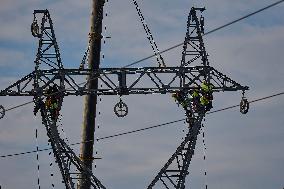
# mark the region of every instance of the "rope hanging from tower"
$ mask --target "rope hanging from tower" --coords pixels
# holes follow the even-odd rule
[[[154,42],[153,36],[146,22],[139,6],[136,0],[132,0],[132,1],[134,4],[137,12],[139,16],[141,22],[146,33],[148,39],[151,45],[153,51],[156,57],[156,59],[158,63],[159,67],[166,67],[166,65],[164,61],[163,57],[162,57],[160,52],[155,41]]]
[[[36,152],[37,168],[37,181],[38,189],[39,189],[41,188],[40,183],[40,165],[39,156],[39,152],[38,137],[38,129],[36,126],[35,132],[36,148]]]
[[[52,159],[53,160],[52,156],[52,152],[50,151],[48,154],[50,162],[49,166],[50,168],[50,173],[51,183],[51,187],[54,188],[55,187],[54,180],[53,165]],[[48,146],[51,147],[50,141],[49,143],[48,141]]]
[[[207,168],[206,163],[206,150],[207,150],[205,142],[205,127],[203,123],[202,126],[202,138],[203,148],[203,152],[204,168],[204,173],[205,189],[209,188],[208,187],[207,180],[207,171],[206,166]]]

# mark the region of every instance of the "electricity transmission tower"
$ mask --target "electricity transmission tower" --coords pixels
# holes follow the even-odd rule
[[[66,189],[76,189],[76,183],[87,183],[88,187],[103,189],[105,188],[99,180],[94,175],[91,170],[72,150],[61,137],[57,129],[56,120],[52,119],[52,114],[43,106],[39,106],[43,99],[47,97],[45,93],[49,86],[56,84],[59,88],[59,92],[56,94],[59,98],[59,110],[61,107],[65,96],[76,95],[74,96],[91,95],[120,95],[118,96],[137,94],[170,94],[182,91],[183,93],[188,94],[193,90],[199,90],[204,80],[211,85],[213,92],[228,91],[244,91],[248,90],[248,86],[243,86],[228,77],[209,65],[208,56],[203,42],[204,24],[204,20],[201,14],[205,9],[193,7],[190,11],[187,23],[187,30],[183,48],[181,64],[175,67],[166,67],[160,54],[156,50],[158,64],[165,67],[120,68],[90,68],[86,69],[82,67],[78,69],[65,69],[62,63],[59,50],[56,39],[52,21],[48,10],[34,10],[34,20],[32,26],[32,34],[39,39],[39,45],[35,61],[35,70],[0,92],[0,96],[32,96],[36,107],[40,107],[42,115],[42,122],[46,129],[53,150],[54,156],[61,172]],[[191,110],[191,116],[187,114],[189,124],[187,134],[183,141],[162,168],[147,188],[151,188],[160,187],[168,189],[172,188],[185,189],[185,180],[194,151],[198,135],[200,131],[202,121],[205,115],[205,111],[195,111]],[[117,115],[122,117],[127,114],[127,107],[125,103],[120,101],[115,108]],[[87,86],[94,80],[101,81],[104,85],[99,88],[91,88]],[[142,23],[148,35],[152,36],[148,27],[143,21],[143,16],[139,7],[137,10]],[[88,81],[80,84],[78,80],[82,80],[88,76]],[[247,105],[244,98],[244,104],[243,109],[245,114]],[[97,16],[97,22],[102,22],[102,16]],[[97,6],[102,10],[103,2]],[[156,49],[157,45],[151,43],[152,47]],[[134,4],[138,7],[137,2],[133,0]],[[149,82],[144,83],[147,78]]]

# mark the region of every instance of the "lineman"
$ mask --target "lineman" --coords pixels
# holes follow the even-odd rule
[[[41,98],[35,103],[34,112],[35,117],[37,113],[40,109],[40,111],[42,118],[42,123],[45,124],[46,122],[45,115],[46,107],[45,109],[45,104]]]
[[[179,91],[177,92],[172,94],[172,96],[178,104],[178,105],[181,104],[181,105],[186,112],[187,117],[192,117],[192,98],[193,100],[192,96],[186,96],[188,95],[181,91]]]
[[[197,88],[193,90],[191,95],[192,97],[192,106],[194,107],[192,107],[195,112],[197,112],[200,108],[200,96],[199,91]]]
[[[181,104],[183,108],[187,111],[189,106],[190,106],[190,100],[191,102],[190,98],[187,97],[185,93],[184,95],[184,92],[180,91],[177,92],[172,94],[172,96],[178,104]]]
[[[45,105],[46,109],[50,109],[51,103],[52,88],[51,86],[47,89],[46,93],[47,97],[46,98]]]
[[[174,97],[175,103],[176,101],[179,105],[180,103],[181,102],[183,98],[181,92],[179,91],[172,94],[173,99]]]
[[[213,90],[212,92],[213,87],[212,84],[208,83],[205,81],[204,81],[201,86],[201,91],[202,97],[200,98],[200,102],[206,112],[209,111],[211,111],[209,110],[214,107],[212,105],[213,95]]]
[[[59,97],[58,99],[59,94],[58,93],[59,91],[56,84],[54,84],[52,88],[52,91],[53,95],[52,93],[51,104],[51,116],[54,121],[56,121],[59,115]]]
[[[58,105],[59,101],[58,94],[59,91],[56,84],[54,84],[53,87],[49,87],[49,89],[47,91],[47,96],[45,104],[47,110],[49,110],[50,114],[52,120],[56,121],[59,115],[59,103]]]

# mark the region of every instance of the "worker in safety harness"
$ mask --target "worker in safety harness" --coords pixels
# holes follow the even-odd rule
[[[195,88],[192,92],[191,90],[192,104],[192,108],[194,112],[197,112],[200,108],[200,93],[198,89],[199,88]]]
[[[37,113],[40,109],[40,111],[42,119],[42,123],[44,124],[46,123],[45,116],[45,110],[46,112],[45,104],[42,99],[43,98],[39,98],[36,102],[35,100],[35,104],[34,111],[33,110],[35,117]]]
[[[200,103],[203,107],[206,112],[209,111],[211,110],[209,109],[213,108],[212,104],[213,96],[213,85],[205,81],[204,81],[201,86],[201,93],[202,95],[200,99]]]
[[[59,94],[58,93],[59,91],[56,84],[54,84],[53,87],[49,87],[49,89],[47,91],[47,96],[45,104],[47,110],[49,110],[51,117],[52,120],[56,121],[59,115],[59,97],[58,99]]]
[[[49,109],[51,105],[51,99],[52,91],[52,87],[50,86],[46,91],[45,95],[48,96],[46,98],[45,105],[46,109]]]
[[[178,91],[172,94],[173,99],[174,97],[175,102],[179,103],[178,104],[178,105],[181,104],[182,100],[183,102],[183,95],[181,91]]]
[[[174,93],[173,92],[172,96],[179,106],[179,104],[180,104],[186,112],[187,115],[191,115],[191,101],[192,97],[187,95],[187,94],[181,91],[178,91]]]

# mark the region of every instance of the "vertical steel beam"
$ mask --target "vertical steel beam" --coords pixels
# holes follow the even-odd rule
[[[97,94],[90,94],[85,97],[85,102],[82,133],[81,158],[85,165],[92,171],[93,151],[94,137],[95,127],[97,98]],[[101,42],[102,25],[103,11],[104,0],[92,0],[91,28],[89,36],[90,38],[88,63],[89,69],[94,70],[99,69],[100,60]],[[88,89],[98,89],[98,80],[91,78],[95,76],[88,76],[87,81],[88,79]],[[78,189],[89,189],[91,187],[89,178],[80,180],[78,185]],[[87,177],[87,175],[80,175],[83,177]],[[87,140],[89,142],[83,142]]]

